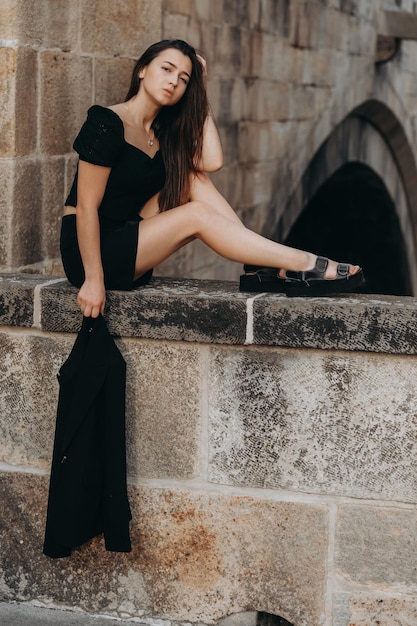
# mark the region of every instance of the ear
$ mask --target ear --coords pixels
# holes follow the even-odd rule
[[[146,67],[145,67],[143,68],[142,68],[138,74],[138,78],[141,79],[143,79],[145,75],[146,71]]]

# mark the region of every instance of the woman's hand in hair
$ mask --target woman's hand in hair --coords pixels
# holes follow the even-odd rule
[[[204,83],[207,84],[207,63],[205,59],[201,54],[197,53],[197,58],[200,63],[202,67],[202,72]]]

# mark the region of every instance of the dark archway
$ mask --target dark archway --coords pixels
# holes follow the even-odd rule
[[[289,245],[309,250],[343,261],[348,260],[361,265],[366,272],[367,284],[363,290],[367,293],[398,295],[411,295],[412,291],[404,242],[394,204],[381,178],[370,168],[362,163],[350,162],[338,169],[318,190],[308,203],[291,229],[285,241]]]
[[[258,612],[256,626],[294,626],[289,622],[281,617],[277,616],[264,612]]]

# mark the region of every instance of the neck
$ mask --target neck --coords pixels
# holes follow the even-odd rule
[[[138,94],[122,105],[128,110],[132,120],[135,125],[144,129],[149,134],[153,122],[161,108],[150,102],[144,102],[139,91]]]

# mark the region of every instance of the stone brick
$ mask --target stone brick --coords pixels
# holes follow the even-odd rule
[[[40,168],[42,195],[42,210],[41,214],[42,228],[41,237],[42,259],[52,259],[60,256],[59,247],[59,240],[65,193],[65,173],[66,163],[64,158],[43,159]]]
[[[168,14],[163,14],[163,38],[172,39],[177,38],[182,39],[187,41],[189,32],[189,17],[185,15],[181,14]],[[190,44],[193,45],[193,41],[189,41]]]
[[[0,123],[0,151],[3,156],[13,156],[15,151],[15,113],[14,109],[16,89],[17,57],[18,52],[14,49],[4,47],[0,49],[0,62],[2,69],[0,76],[0,84],[2,96],[0,104],[1,108]]]
[[[8,326],[31,327],[34,321],[33,317],[34,303],[34,288],[46,280],[45,278],[23,274],[4,273],[6,274],[0,274],[0,322],[1,326]]]
[[[1,37],[4,39],[17,39],[19,32],[19,27],[20,23],[19,16],[21,5],[14,0],[2,0],[1,7]]]
[[[123,56],[137,59],[147,47],[161,38],[161,3],[153,0],[102,0],[98,3],[87,0],[82,0],[81,39],[81,48],[83,52],[112,56]]]
[[[56,48],[63,50],[69,50],[73,48],[74,43],[77,39],[77,34],[79,22],[79,15],[76,7],[65,0],[27,0],[23,2],[16,2],[12,0],[6,0],[6,8],[2,2],[2,35],[18,39],[20,44],[37,47]],[[7,11],[3,21],[4,10]],[[7,36],[4,32],[5,27],[6,29]]]
[[[209,20],[210,14],[210,3],[206,0],[194,0],[193,5],[193,10],[195,15],[197,19],[204,20],[204,21]]]
[[[0,412],[1,416],[0,427],[0,460],[11,465],[26,465],[49,470],[52,455],[52,450],[55,425],[58,384],[56,377],[57,372],[70,350],[72,342],[68,340],[27,335],[14,336],[4,333],[0,335],[1,352],[6,357],[1,360],[0,371]]]
[[[417,581],[417,574],[415,566],[415,555],[417,547],[417,539],[415,531],[417,516],[416,510],[404,508],[344,505],[339,507],[336,526],[335,562],[339,575],[350,581],[369,585],[395,588],[399,592],[414,592]],[[389,541],[381,541],[382,537],[389,538]],[[397,464],[401,464],[402,460],[398,457]],[[402,499],[399,488],[398,500]],[[403,449],[408,447],[404,442]]]
[[[246,119],[261,121],[268,120],[287,120],[290,116],[290,86],[284,83],[274,83],[266,81],[254,80],[247,83],[247,92],[244,105]]]
[[[416,355],[417,337],[413,331],[417,314],[416,302],[413,298],[389,296],[379,296],[377,300],[373,295],[362,295],[359,301],[354,297],[342,296],[338,298],[296,299],[292,301],[277,295],[268,295],[256,300],[253,307],[254,319],[254,343],[264,345],[277,345],[290,347],[353,350],[363,350],[374,352]]]
[[[35,159],[19,159],[16,163],[14,177],[13,210],[10,221],[11,225],[10,237],[11,241],[11,251],[10,260],[11,266],[15,268],[32,263],[39,262],[42,258],[42,182],[40,178],[40,162]]]
[[[220,28],[213,29],[214,41],[213,42],[215,53],[212,57],[210,66],[213,73],[218,73],[224,78],[230,78],[234,79],[240,71],[241,65],[241,31],[238,27],[224,23]]]
[[[8,502],[0,519],[0,537],[2,548],[0,556],[0,594],[5,600],[32,600],[72,607],[78,606],[91,613],[126,617],[127,607],[130,617],[169,619],[197,623],[211,623],[230,614],[261,607],[268,612],[285,617],[298,626],[318,626],[324,607],[323,600],[326,581],[327,539],[327,512],[325,507],[291,503],[256,501],[247,497],[219,496],[158,489],[129,489],[133,515],[131,530],[133,551],[129,554],[106,553],[100,537],[74,551],[70,559],[47,560],[41,553],[47,500],[47,477],[4,473],[0,477],[1,502]]]
[[[0,160],[0,268],[4,271],[9,267],[10,259],[10,241],[11,237],[10,226],[10,207],[13,206],[14,182],[15,160],[4,158]]]
[[[301,351],[260,350],[243,348],[226,353],[213,349],[211,358],[209,399],[210,481],[250,487],[263,487],[358,497],[415,502],[417,495],[417,480],[414,470],[417,461],[416,430],[413,416],[417,399],[412,383],[416,375],[417,361],[412,359],[368,355],[360,358],[349,354],[325,354]],[[275,320],[275,329],[282,324]]]
[[[293,3],[291,8],[290,42],[294,47],[305,48],[319,48],[319,46],[324,28],[327,12],[320,1],[314,0],[303,0],[298,3]]]
[[[33,50],[27,49],[20,49],[18,54],[17,63],[16,92],[15,109],[16,155],[29,155],[35,152],[37,145],[37,134],[38,128],[35,120],[37,120],[37,100],[38,96],[37,79],[38,64],[37,55]]]
[[[178,13],[190,16],[192,12],[194,2],[191,0],[164,0],[163,5],[163,9],[164,13]]]
[[[334,604],[335,608],[333,626],[345,626],[352,624],[356,626],[369,626],[371,623],[379,626],[414,626],[417,622],[417,602],[414,594],[410,596],[393,593],[388,594],[380,593],[355,593],[339,593],[335,594]]]
[[[283,37],[288,37],[290,26],[290,12],[291,0],[261,0],[260,4],[261,12],[260,10],[261,16],[260,25],[262,30],[266,32],[271,32],[275,34],[279,33]],[[250,1],[248,5],[252,4]]]
[[[275,160],[283,156],[286,150],[289,128],[287,124],[283,124],[279,122],[245,122],[240,124],[239,131],[239,162],[254,162]]]
[[[102,58],[95,61],[95,86],[94,91],[95,95],[94,102],[103,106],[108,106],[124,100],[129,87],[134,66],[134,62],[128,59],[116,58]]]
[[[108,292],[106,316],[112,333],[126,337],[144,337],[154,339],[192,341],[215,343],[244,343],[246,328],[246,297],[238,292],[236,284],[227,282],[163,279],[154,279],[148,286],[137,289],[129,293],[116,291]],[[41,292],[42,328],[54,332],[78,332],[81,320],[80,312],[76,302],[77,290],[64,282],[46,287]]]
[[[42,68],[41,91],[42,96],[40,116],[41,148],[42,152],[47,155],[61,155],[71,151],[73,142],[86,116],[87,109],[92,103],[92,59],[54,51],[46,51],[41,53],[41,64]]]
[[[127,363],[127,448],[128,472],[131,477],[187,479],[195,477],[199,470],[200,410],[200,382],[201,374],[200,351],[197,347],[124,340],[119,347]]]

